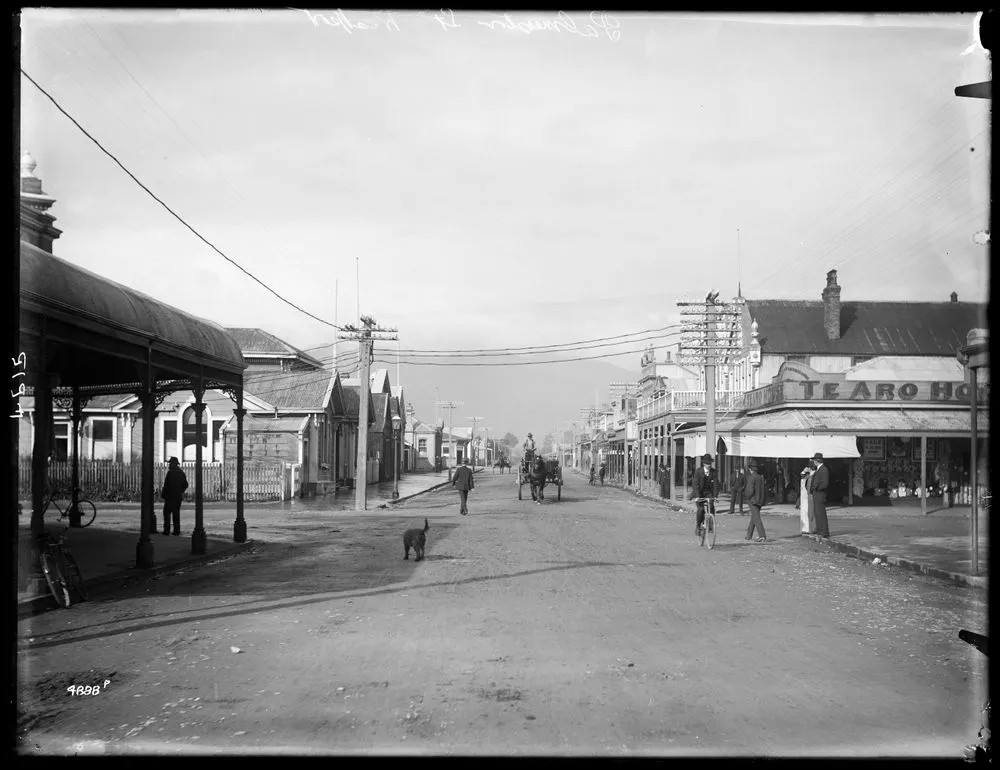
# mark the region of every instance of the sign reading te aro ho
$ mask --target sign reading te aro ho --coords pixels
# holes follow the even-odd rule
[[[781,382],[784,401],[800,401],[804,400],[825,401],[946,403],[970,403],[970,387],[967,383],[946,381],[928,382],[846,380],[841,378],[817,375],[817,379],[785,380]],[[989,385],[979,387],[980,402],[985,402],[989,395]]]

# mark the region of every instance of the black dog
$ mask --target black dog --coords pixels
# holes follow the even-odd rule
[[[408,559],[410,549],[413,548],[415,555],[415,560],[420,562],[424,557],[424,550],[426,539],[426,533],[429,528],[429,523],[425,517],[425,525],[423,529],[413,529],[407,530],[404,534],[404,559]]]

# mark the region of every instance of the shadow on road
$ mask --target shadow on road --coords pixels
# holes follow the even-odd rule
[[[608,567],[677,566],[669,563],[637,564],[632,565],[610,562],[577,562],[507,573],[471,576],[464,579],[415,584],[405,581],[420,563],[398,559],[387,565],[381,562],[355,575],[360,579],[368,578],[386,587],[358,591],[356,579],[354,586],[337,589],[328,588],[320,593],[315,590],[318,581],[314,565],[312,577],[307,584],[313,591],[306,591],[303,586],[293,594],[297,597],[305,593],[315,594],[307,598],[290,600],[255,598],[217,611],[200,609],[162,613],[168,617],[150,622],[150,615],[134,622],[127,620],[108,622],[117,624],[115,628],[80,634],[88,628],[100,628],[101,624],[71,629],[58,638],[44,639],[29,643],[21,636],[17,642],[20,649],[41,649],[130,634],[140,631],[237,616],[255,612],[297,608],[333,601],[384,595],[399,592],[410,592],[424,588],[450,587],[525,577],[545,573],[585,568]],[[300,558],[279,560],[277,575],[269,568],[266,582],[260,583],[261,593],[266,593],[268,589],[287,588],[287,584],[281,585],[281,570],[294,570],[296,564],[309,556],[314,560],[319,546],[308,547],[294,546],[294,550],[304,552]],[[182,585],[186,595],[218,595],[220,578],[200,577]],[[254,565],[252,561],[243,563],[238,569],[247,577],[253,578]],[[178,593],[168,587],[148,592],[146,597]],[[253,586],[238,593],[253,593]]]

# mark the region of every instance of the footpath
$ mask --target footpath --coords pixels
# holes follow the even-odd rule
[[[926,514],[921,513],[919,504],[908,501],[885,506],[851,506],[829,505],[827,509],[830,533],[830,538],[801,534],[800,509],[790,504],[768,504],[762,510],[762,520],[768,540],[792,537],[798,534],[828,548],[872,562],[894,566],[978,589],[985,589],[988,583],[989,563],[989,510],[980,510],[978,518],[978,574],[974,574],[972,567],[971,508],[967,506],[933,509]],[[725,493],[718,499],[716,511],[720,531],[739,528],[744,535],[749,524],[749,506],[744,506],[745,515],[729,515],[730,497]],[[615,485],[622,490],[692,516],[696,510],[693,501],[674,501]]]
[[[157,576],[194,568],[234,556],[252,547],[253,539],[237,544],[231,539],[236,510],[231,502],[204,504],[204,518],[207,538],[205,554],[192,554],[191,533],[194,515],[193,503],[185,501],[182,508],[182,533],[179,537],[152,533],[155,566],[149,569],[137,569],[135,565],[140,529],[140,503],[98,503],[98,514],[93,524],[85,528],[68,528],[66,519],[53,521],[51,514],[46,516],[46,530],[52,534],[61,534],[80,568],[90,598]],[[355,512],[355,490],[341,490],[323,497],[268,503],[246,503],[244,513],[248,525],[263,521],[274,521],[295,513]],[[23,616],[57,608],[44,579],[32,578],[30,516],[24,513],[19,519],[18,564],[18,615]],[[448,471],[438,473],[406,473],[398,482],[399,502],[449,484]],[[368,485],[366,509],[371,513],[385,512],[393,506],[394,483],[388,482]],[[158,523],[162,523],[162,503],[156,500],[155,509]],[[30,501],[22,501],[25,511],[30,510]]]

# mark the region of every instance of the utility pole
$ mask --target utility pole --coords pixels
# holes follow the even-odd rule
[[[475,435],[476,427],[477,423],[486,418],[482,417],[475,416],[473,417],[466,417],[467,420],[472,420],[473,426],[471,438],[470,443],[470,448],[474,446],[475,442]],[[476,455],[473,455],[473,470],[475,469],[475,465]]]
[[[448,401],[438,401],[435,406],[448,410],[449,414],[449,451],[448,474],[448,480],[451,481],[454,464],[454,446],[453,423],[453,410],[464,404],[464,402]]]
[[[370,365],[373,358],[373,344],[375,340],[397,340],[396,328],[379,328],[376,321],[369,316],[360,316],[362,329],[349,324],[344,327],[342,334],[338,335],[338,339],[353,340],[359,342],[359,361],[360,365],[358,431],[355,479],[356,499],[356,511],[366,511],[367,473],[367,449],[370,388]]]
[[[706,453],[716,458],[716,368],[721,359],[723,364],[728,364],[742,349],[742,305],[739,298],[733,303],[718,303],[719,291],[710,292],[702,302],[678,302],[681,318],[681,340],[678,363],[704,366],[706,401]]]

